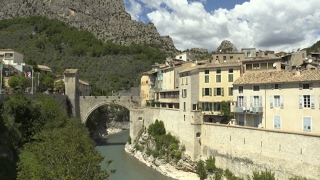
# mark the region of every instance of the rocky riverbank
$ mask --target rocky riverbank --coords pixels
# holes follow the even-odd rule
[[[144,147],[142,151],[136,149],[134,144],[131,144],[127,143],[125,147],[125,151],[129,153],[140,161],[144,163],[148,166],[156,170],[162,174],[169,177],[176,179],[187,180],[195,180],[199,179],[199,178],[195,172],[194,166],[195,167],[196,166],[195,162],[191,161],[191,158],[184,153],[181,154],[181,158],[177,161],[169,160],[167,158],[167,162],[164,158],[154,158],[154,156],[150,154],[148,155],[146,151],[146,146],[150,147],[155,146],[153,141],[151,140],[150,139],[148,133],[144,133],[133,143],[138,143],[138,146],[142,146]]]

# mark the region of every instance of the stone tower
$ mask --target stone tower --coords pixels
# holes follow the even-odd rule
[[[72,107],[72,113],[75,117],[80,118],[80,114],[79,97],[79,92],[78,88],[79,78],[78,69],[66,69],[63,74],[64,74],[65,89],[65,93],[68,97],[71,103]]]

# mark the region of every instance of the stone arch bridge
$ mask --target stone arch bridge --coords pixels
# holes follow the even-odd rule
[[[91,113],[99,107],[103,105],[110,104],[116,104],[122,106],[126,108],[130,111],[140,108],[140,101],[141,101],[139,96],[80,96],[79,98],[80,118],[82,122],[82,123],[86,123],[87,119]]]

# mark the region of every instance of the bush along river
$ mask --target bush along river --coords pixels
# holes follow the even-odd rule
[[[163,175],[157,171],[149,167],[125,151],[125,145],[128,139],[129,135],[129,129],[118,133],[109,135],[105,137],[102,137],[96,140],[96,150],[100,152],[105,158],[101,164],[102,168],[106,169],[108,165],[104,162],[108,160],[113,160],[113,162],[109,165],[108,170],[109,171],[112,169],[116,169],[116,172],[110,175],[109,180],[124,180],[128,179],[133,180],[174,180],[170,178]]]

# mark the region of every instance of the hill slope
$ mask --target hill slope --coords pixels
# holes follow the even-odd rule
[[[43,64],[51,67],[55,73],[60,74],[67,68],[76,68],[80,70],[80,77],[86,80],[107,92],[116,91],[122,89],[128,89],[133,86],[138,86],[140,82],[140,73],[149,70],[152,64],[156,62],[162,62],[166,57],[161,51],[145,46],[133,44],[129,46],[123,46],[114,44],[110,42],[104,43],[100,40],[96,39],[92,34],[84,30],[80,31],[69,27],[62,23],[56,20],[52,20],[42,17],[30,17],[28,18],[17,18],[8,20],[0,21],[0,48],[11,48],[25,55],[25,60],[31,59],[37,62],[37,64]]]
[[[96,37],[104,42],[109,41],[121,45],[129,45],[133,43],[138,44],[155,46],[167,54],[173,53],[177,52],[172,40],[169,36],[160,36],[155,26],[151,23],[146,24],[132,20],[130,15],[125,11],[124,2],[121,0],[70,0],[66,1],[56,0],[43,0],[39,1],[29,0],[0,0],[0,20],[9,19],[19,17],[26,17],[38,15],[46,17],[50,19],[56,19],[80,30],[87,30],[92,33]]]

